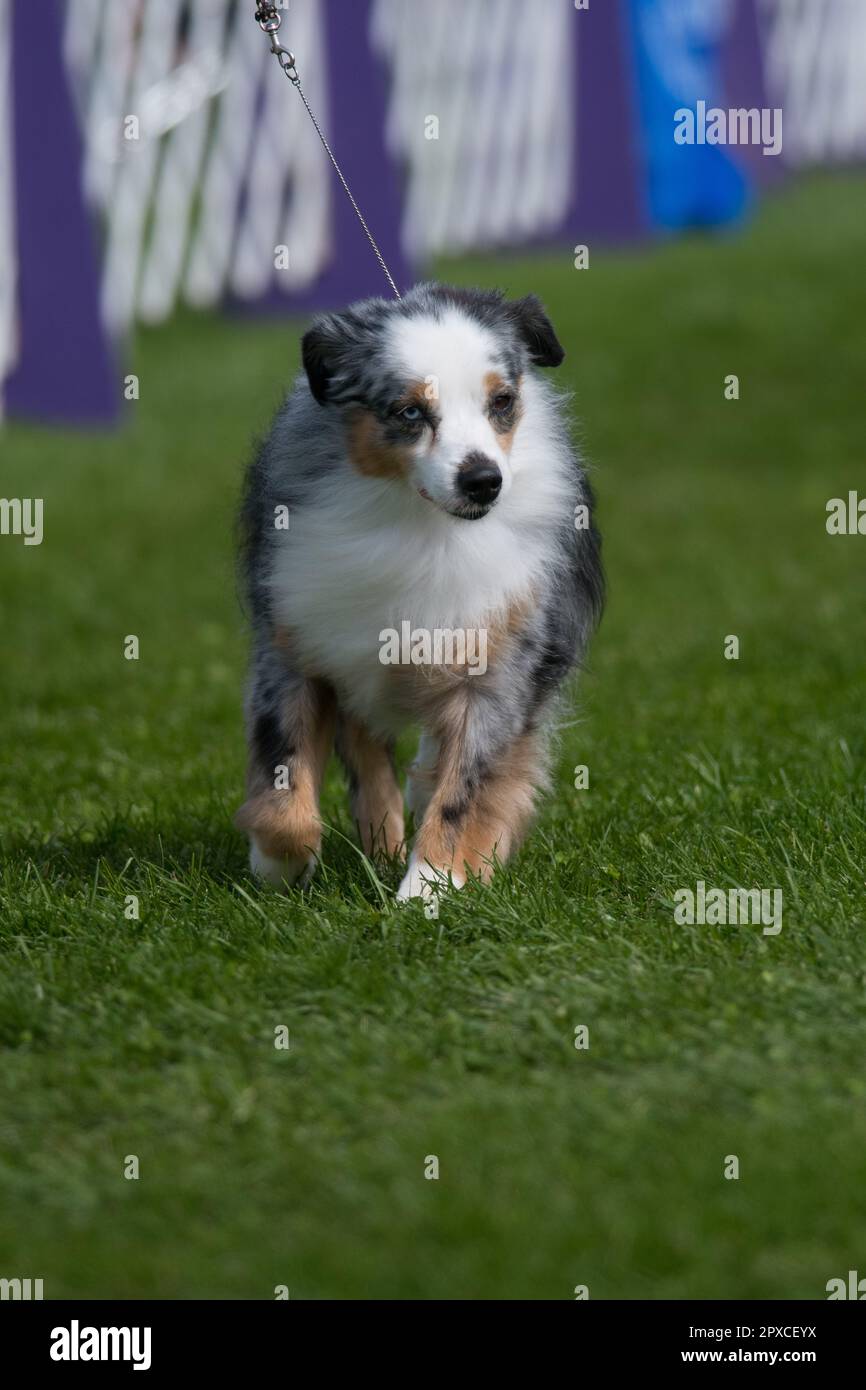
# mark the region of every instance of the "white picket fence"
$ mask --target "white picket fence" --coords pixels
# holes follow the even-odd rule
[[[329,259],[333,174],[305,113],[272,58],[244,0],[66,0],[65,51],[79,100],[86,147],[85,187],[106,228],[101,309],[111,332],[166,318],[180,301],[197,306],[215,305],[227,292],[253,299],[273,284],[289,293],[314,283]],[[570,197],[574,163],[573,0],[374,0],[371,41],[391,73],[385,142],[405,173],[403,241],[409,260],[422,263],[434,254],[531,241],[560,224]],[[771,100],[785,108],[785,155],[796,165],[866,156],[866,0],[761,0]],[[288,44],[298,55],[308,96],[327,124],[327,85],[321,0],[291,0],[283,22]],[[289,247],[288,269],[274,277],[274,257],[278,246]],[[137,138],[129,138],[129,116],[138,118]]]
[[[252,6],[232,0],[67,0],[65,51],[79,105],[86,149],[85,188],[105,227],[102,315],[112,333],[166,318],[178,302],[213,306],[228,292],[252,299],[274,283],[289,294],[314,282],[330,255],[331,170],[301,104],[288,86],[252,18]],[[568,200],[573,132],[568,26],[574,20],[569,0],[435,0],[375,0],[371,40],[391,69],[387,143],[407,174],[403,241],[410,259],[423,260],[434,252],[523,240],[558,224]],[[328,122],[321,0],[293,0],[283,21],[312,105]],[[277,246],[290,247],[288,272],[273,278]]]
[[[784,111],[783,134],[785,162],[795,166],[852,161],[866,159],[866,0],[762,0],[766,36],[765,61],[770,99]]]
[[[522,242],[559,225],[570,198],[574,130],[573,71],[571,52],[574,12],[572,1],[527,4],[525,0],[436,0],[436,4],[376,0],[372,21],[374,44],[391,67],[392,81],[386,135],[388,146],[406,170],[404,243],[410,258],[423,260],[433,254],[501,243]]]
[[[65,0],[64,50],[80,116],[85,148],[84,188],[102,226],[102,315],[112,334],[127,333],[137,321],[159,322],[179,304],[214,306],[228,293],[250,299],[275,286],[289,293],[313,284],[330,260],[333,199],[342,195],[302,105],[276,65],[252,16],[252,0]],[[433,254],[530,241],[559,224],[569,201],[574,160],[573,0],[374,0],[370,42],[391,73],[385,142],[405,173],[404,244],[411,261],[422,263]],[[866,0],[760,0],[770,102],[784,107],[784,156],[794,166],[866,158]],[[14,192],[10,55],[11,4],[0,3],[0,384],[14,362],[16,346]],[[282,33],[297,55],[309,99],[327,127],[328,97],[322,0],[290,0]],[[289,248],[288,268],[273,274],[280,247]]]
[[[111,331],[125,331],[136,319],[152,323],[167,318],[179,300],[200,307],[216,304],[226,292],[253,298],[274,283],[289,293],[314,282],[328,259],[331,192],[330,167],[299,100],[286,81],[252,17],[252,6],[231,0],[145,0],[119,4],[114,0],[67,0],[65,51],[79,103],[86,150],[84,177],[88,199],[100,211],[106,232],[101,310]],[[304,86],[315,109],[327,113],[321,7],[313,0],[296,0],[291,11],[292,42],[303,57]],[[291,247],[287,268],[274,280],[276,248]]]

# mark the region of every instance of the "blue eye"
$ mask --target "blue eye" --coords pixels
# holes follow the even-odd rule
[[[412,405],[404,408],[399,413],[400,418],[408,423],[415,423],[420,422],[424,417],[423,412],[418,406]]]

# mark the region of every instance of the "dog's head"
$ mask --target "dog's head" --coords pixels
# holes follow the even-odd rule
[[[512,302],[497,293],[423,284],[399,301],[369,300],[344,312],[318,317],[302,341],[303,362],[313,396],[322,406],[340,410],[344,417],[349,457],[360,473],[408,484],[430,502],[457,518],[476,519],[485,516],[511,486],[510,452],[523,412],[521,389],[529,366],[558,366],[565,356],[540,301],[533,295]]]

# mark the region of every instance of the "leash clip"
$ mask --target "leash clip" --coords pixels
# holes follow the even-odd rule
[[[278,59],[279,63],[285,74],[296,86],[299,82],[294,55],[279,42],[277,35],[282,21],[282,17],[274,4],[259,4],[255,14],[256,21],[269,39],[271,51]]]
[[[260,3],[255,11],[255,18],[261,29],[269,35],[274,35],[279,29],[283,18],[278,11],[276,5]]]

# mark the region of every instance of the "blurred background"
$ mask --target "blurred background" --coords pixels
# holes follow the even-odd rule
[[[283,0],[281,40],[295,52],[304,85],[400,285],[429,272],[436,256],[501,249],[639,244],[696,227],[725,229],[740,223],[775,183],[807,167],[856,163],[866,157],[866,7],[861,0],[594,0],[436,0]],[[131,342],[138,325],[164,323],[181,307],[297,313],[385,291],[386,286],[296,93],[286,81],[254,19],[254,0],[47,0],[38,9],[4,0],[0,8],[0,394],[7,416],[107,424],[117,421]],[[782,153],[766,156],[759,145],[674,144],[673,112],[698,103],[725,108],[784,110]]]

